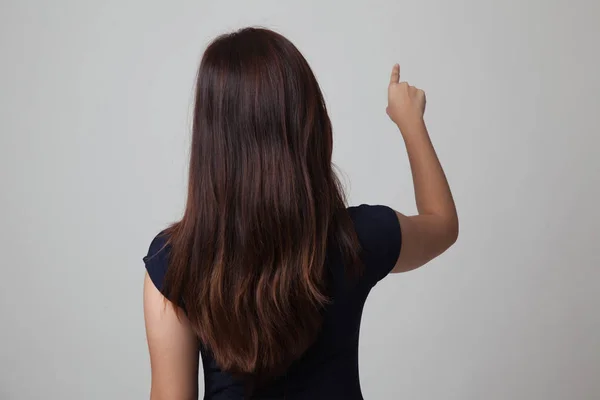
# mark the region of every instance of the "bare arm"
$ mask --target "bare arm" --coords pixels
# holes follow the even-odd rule
[[[399,65],[393,67],[388,94],[388,115],[398,126],[405,142],[411,168],[418,212],[416,216],[406,216],[397,212],[402,232],[402,249],[398,260],[392,272],[402,272],[418,268],[447,250],[457,239],[459,226],[457,213],[450,189],[443,170],[432,144],[423,119],[425,107],[425,95],[423,91],[400,81]]]
[[[152,379],[150,400],[198,400],[198,365],[199,348],[197,339],[192,330],[186,317],[182,314],[179,320],[173,306],[157,289],[146,273],[144,284],[144,311],[146,330],[151,362]]]

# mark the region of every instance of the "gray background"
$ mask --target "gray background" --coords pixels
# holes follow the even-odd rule
[[[0,8],[0,243],[1,247],[0,306],[0,399],[142,399],[148,397],[150,376],[142,313],[142,259],[154,234],[181,215],[184,198],[192,90],[197,62],[208,41],[219,33],[253,23],[278,29],[301,49],[313,67],[326,97],[335,129],[335,161],[343,172],[351,203],[384,203],[408,214],[415,211],[410,175],[401,137],[385,114],[387,78],[394,61],[402,64],[402,78],[427,90],[429,130],[452,185],[461,220],[461,236],[454,248],[426,268],[383,280],[372,294],[365,308],[360,344],[360,372],[366,399],[600,399],[599,233],[600,165],[598,158],[600,111],[600,4],[596,1],[539,0],[483,1],[479,0],[246,2],[202,1],[2,1]]]

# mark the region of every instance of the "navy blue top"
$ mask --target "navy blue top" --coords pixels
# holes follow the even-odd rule
[[[365,301],[372,287],[390,272],[398,258],[401,246],[401,235],[400,226],[395,212],[387,206],[362,205],[348,209],[362,248],[361,256],[365,269],[360,280],[352,282],[346,275],[340,255],[334,248],[328,252],[329,291],[331,302],[325,307],[323,327],[316,341],[301,358],[294,362],[283,377],[253,395],[253,399],[319,400],[326,399],[362,400],[358,369],[358,346],[361,317]],[[244,400],[244,385],[218,367],[208,351],[202,349],[201,354],[204,370],[205,392],[204,400]],[[168,263],[169,248],[163,235],[159,235],[152,241],[147,255],[144,259],[149,276],[158,289],[162,290],[164,278]]]

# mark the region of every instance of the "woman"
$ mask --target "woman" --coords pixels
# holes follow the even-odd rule
[[[332,169],[332,129],[321,92],[309,65],[294,45],[282,36],[266,29],[249,28],[217,38],[206,50],[198,72],[187,203],[183,218],[153,239],[145,260],[147,271],[144,290],[144,309],[152,372],[151,399],[197,399],[199,354],[204,367],[205,399],[361,399],[357,359],[360,320],[363,306],[371,288],[388,274],[413,270],[445,251],[458,237],[458,220],[451,193],[424,124],[425,92],[400,81],[398,64],[393,67],[389,86],[387,114],[397,125],[405,141],[411,165],[419,215],[407,217],[385,206],[346,207],[342,191]]]

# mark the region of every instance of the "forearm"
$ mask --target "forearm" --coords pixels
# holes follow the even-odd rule
[[[435,215],[443,218],[453,224],[458,224],[456,209],[447,180],[434,148],[432,144],[424,122],[419,120],[403,128],[402,132],[406,146],[412,173],[416,203],[419,214],[424,215]]]

